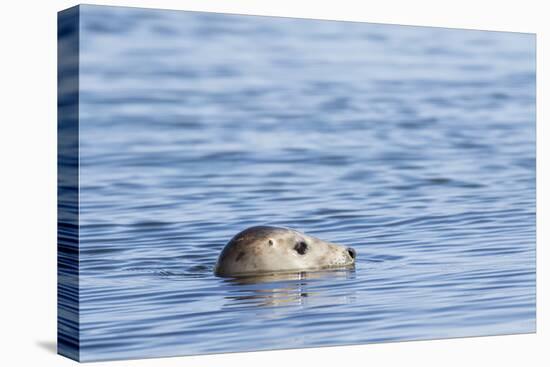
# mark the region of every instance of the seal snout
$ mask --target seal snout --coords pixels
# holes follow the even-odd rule
[[[355,259],[356,257],[356,252],[353,248],[349,247],[346,248],[348,249],[346,249],[349,255],[352,259]]]

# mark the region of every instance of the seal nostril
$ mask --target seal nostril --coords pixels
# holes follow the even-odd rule
[[[347,251],[351,258],[354,259],[355,259],[356,255],[356,253],[354,249],[352,248],[347,248]]]

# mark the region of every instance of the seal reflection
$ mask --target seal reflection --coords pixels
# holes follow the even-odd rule
[[[355,299],[354,293],[334,292],[341,289],[340,285],[342,280],[355,280],[355,268],[349,268],[345,269],[338,269],[281,273],[267,273],[235,278],[225,278],[224,283],[230,287],[229,289],[232,294],[224,297],[229,300],[227,307],[249,306],[268,307],[306,305],[345,304],[352,303]]]

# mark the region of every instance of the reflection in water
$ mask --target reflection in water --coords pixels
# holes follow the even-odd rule
[[[272,306],[280,306],[314,304],[319,305],[327,302],[340,304],[353,302],[354,297],[354,293],[348,293],[341,295],[332,295],[324,294],[322,288],[312,289],[316,280],[331,279],[335,281],[355,279],[355,269],[339,269],[335,270],[331,270],[304,272],[265,274],[245,277],[227,279],[227,284],[232,285],[226,290],[231,294],[224,298],[231,300],[230,307],[241,305]]]

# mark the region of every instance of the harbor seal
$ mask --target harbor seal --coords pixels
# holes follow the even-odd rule
[[[229,241],[220,254],[214,270],[215,275],[224,277],[247,276],[258,274],[285,272],[295,272],[307,270],[315,270],[340,267],[352,267],[355,263],[356,253],[354,249],[321,240],[289,228],[269,226],[255,226],[244,230],[236,235]]]

